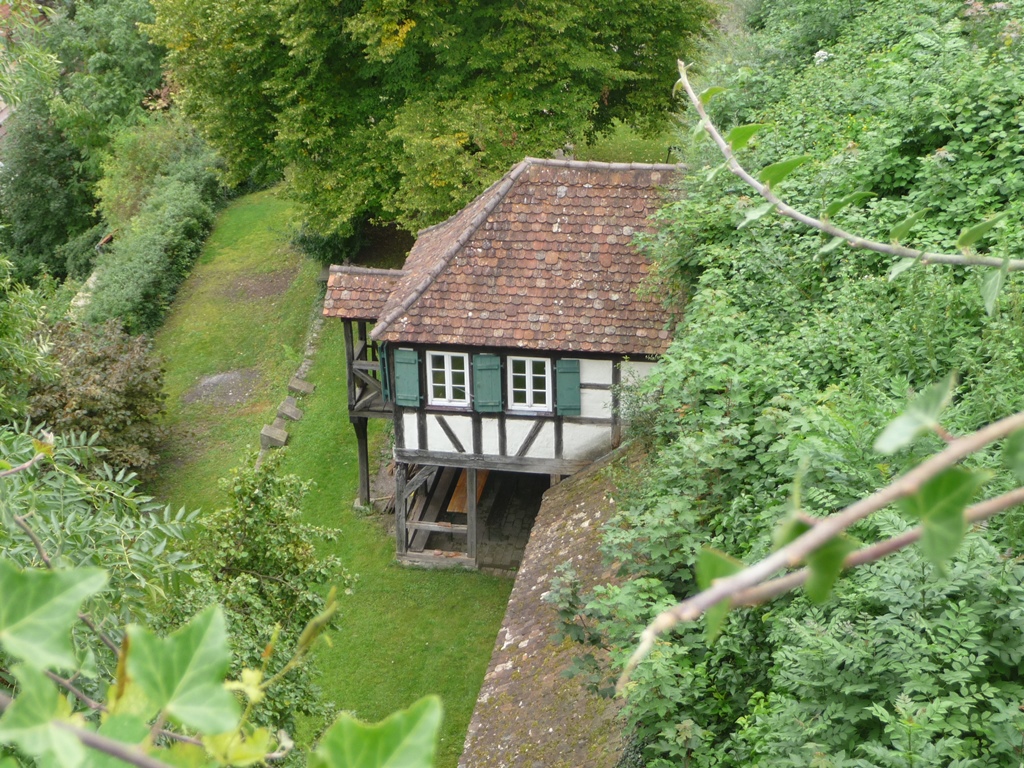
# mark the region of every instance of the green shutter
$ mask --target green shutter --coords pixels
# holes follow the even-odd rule
[[[581,412],[580,361],[576,359],[561,359],[556,362],[556,390],[557,414],[564,416],[579,416]]]
[[[501,383],[501,362],[499,356],[490,354],[479,354],[472,357],[474,407],[477,412],[502,412]]]
[[[391,402],[392,383],[388,360],[388,346],[386,342],[381,342],[378,347],[378,355],[380,367],[380,378],[383,398],[386,403]]]
[[[419,407],[421,403],[419,372],[419,355],[415,350],[405,349],[394,349],[394,384],[393,393],[396,404],[400,406],[411,407]]]

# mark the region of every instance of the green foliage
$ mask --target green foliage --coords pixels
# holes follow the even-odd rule
[[[30,381],[35,377],[44,376],[49,370],[43,338],[42,316],[44,308],[39,294],[13,281],[11,274],[12,268],[10,262],[0,259],[0,424],[23,416]]]
[[[596,596],[586,616],[599,623],[611,645],[631,653],[636,633],[656,612],[697,592],[694,568],[705,546],[751,562],[768,554],[771,531],[795,512],[822,517],[872,493],[943,447],[942,436],[966,434],[1021,407],[1021,277],[1004,271],[1001,285],[980,293],[972,270],[919,264],[892,281],[894,260],[834,244],[744,197],[751,191],[726,173],[715,173],[722,157],[703,143],[686,143],[685,196],[660,214],[661,231],[647,241],[662,279],[688,300],[677,339],[647,386],[662,397],[649,439],[658,447],[651,468],[606,534],[606,551],[635,578]],[[1016,488],[1014,440],[1005,457],[986,449],[906,502],[906,520],[890,510],[850,532],[868,544],[922,522],[927,532],[916,549],[832,581],[850,543],[808,557],[813,573],[806,595],[780,599],[761,612],[733,611],[713,648],[690,626],[655,646],[628,689],[629,707],[650,765],[833,765],[1016,764],[1020,759],[1020,633],[1008,617],[1024,611],[1016,553],[1021,549],[1019,510],[964,539],[963,510],[986,477],[988,496]],[[824,211],[847,231],[933,250],[964,248],[1001,257],[1024,242],[1017,167],[1021,76],[1020,12],[1008,6],[933,1],[860,3],[777,0],[761,5],[759,27],[704,68],[724,87],[707,106],[719,126],[764,124],[739,155],[747,168],[779,168],[786,158],[809,157],[785,182],[784,199],[802,211]],[[1002,228],[975,228],[1002,213]],[[834,598],[818,607],[809,604],[831,588]]]
[[[29,402],[29,415],[35,423],[42,423],[58,434],[77,432],[96,435],[98,443],[106,448],[103,460],[116,470],[128,470],[146,478],[157,461],[157,451],[167,432],[160,422],[164,412],[163,373],[160,360],[152,354],[151,343],[145,336],[131,337],[122,331],[118,322],[111,320],[102,325],[81,327],[65,321],[51,328],[50,353],[56,364],[57,376],[48,378],[35,376]]]
[[[293,475],[282,475],[277,471],[281,455],[273,454],[258,468],[248,466],[236,469],[223,483],[231,504],[206,517],[204,535],[193,542],[193,555],[203,568],[193,574],[193,581],[169,608],[163,626],[175,626],[207,604],[216,603],[223,605],[233,645],[232,670],[237,676],[244,668],[265,669],[268,677],[280,672],[294,655],[303,627],[325,610],[324,588],[340,575],[346,582],[350,579],[334,557],[317,555],[314,544],[325,532],[299,522],[300,505],[310,486]],[[309,669],[302,667],[290,672],[277,688],[276,695],[258,703],[253,713],[255,723],[293,728],[297,715],[307,715],[325,723],[330,709],[321,703],[322,697]]]
[[[614,0],[583,6],[550,0],[526,8],[511,2],[444,5],[349,0],[343,4],[284,0],[268,4],[220,3],[215,10],[178,0],[159,0],[152,35],[169,49],[169,63],[183,90],[182,103],[228,160],[234,179],[265,175],[268,166],[288,168],[295,193],[305,207],[314,232],[349,235],[362,219],[379,217],[413,229],[451,214],[527,154],[546,156],[567,143],[581,143],[619,120],[643,128],[657,128],[670,109],[671,64],[705,28],[714,12],[711,4],[697,0],[682,5],[661,1],[647,4],[642,15]]]
[[[436,734],[442,720],[442,706],[438,697],[426,697],[404,711],[395,713],[381,723],[367,727],[348,715],[342,714],[335,723],[324,735],[318,748],[309,762],[310,768],[427,768],[433,765],[436,751]]]

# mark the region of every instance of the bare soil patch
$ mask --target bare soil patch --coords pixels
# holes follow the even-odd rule
[[[229,371],[205,377],[195,386],[186,392],[182,398],[185,403],[201,402],[214,405],[233,405],[244,403],[252,396],[261,377],[259,371],[254,368],[248,368]]]
[[[294,280],[298,271],[298,267],[266,273],[252,274],[239,277],[223,288],[222,293],[223,298],[230,301],[262,300],[278,296],[286,292]]]

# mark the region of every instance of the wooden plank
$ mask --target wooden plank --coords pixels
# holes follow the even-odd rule
[[[444,522],[435,522],[431,523],[423,522],[411,522],[407,524],[407,529],[417,531],[452,533],[466,533],[468,530],[468,526],[464,524],[459,524]]]
[[[432,568],[441,568],[462,567],[472,569],[476,568],[473,560],[464,554],[450,552],[432,551],[420,553],[407,553],[398,556],[398,561],[403,564]]]
[[[446,510],[460,473],[457,468],[445,467],[438,474],[435,483],[429,492],[424,504],[417,506],[415,518],[408,522],[423,523],[432,523],[436,522],[441,513]],[[409,550],[415,552],[423,552],[430,531],[415,530],[410,541]]]
[[[467,517],[467,547],[466,554],[475,564],[477,555],[477,514],[479,495],[483,484],[478,482],[478,474],[480,470],[470,469],[462,473],[468,478],[466,487],[468,500]]]
[[[451,512],[464,514],[468,513],[467,498],[468,473],[465,472],[460,474],[459,480],[448,505],[448,511]],[[487,478],[489,474],[489,470],[478,470],[477,490],[475,496],[478,503],[483,493]]]
[[[405,492],[407,496],[411,496],[422,485],[428,481],[434,479],[439,468],[435,466],[427,466],[420,469],[407,483]]]
[[[405,490],[408,466],[405,462],[396,462],[395,478],[396,486],[395,504],[396,526],[396,548],[399,555],[406,553],[408,548],[408,543],[406,527],[407,501]]]
[[[395,453],[396,460],[414,463],[470,468],[512,471],[547,475],[552,474],[571,475],[591,465],[594,460],[540,459],[492,455],[478,456],[463,454],[414,450],[404,450],[396,448]]]

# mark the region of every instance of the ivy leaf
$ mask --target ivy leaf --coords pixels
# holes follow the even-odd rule
[[[1024,428],[1011,433],[1004,442],[1002,453],[1003,462],[1007,468],[1011,471],[1019,483],[1024,484]]]
[[[154,707],[165,712],[179,722],[204,734],[217,734],[231,730],[236,726],[239,716],[238,703],[222,684],[231,664],[224,617],[219,606],[211,606],[196,616],[186,625],[166,638],[159,638],[144,628],[136,625],[128,627],[129,648],[127,658],[127,672],[147,696]]]
[[[939,426],[938,417],[952,399],[956,378],[956,374],[951,374],[946,380],[927,387],[908,407],[905,412],[892,421],[875,440],[874,449],[883,454],[892,454],[908,445],[921,434]]]
[[[843,569],[843,564],[847,556],[858,548],[857,541],[844,534],[832,538],[805,558],[810,569],[810,574],[805,586],[805,590],[808,597],[812,602],[820,604],[826,601],[831,593],[834,583]]]
[[[265,728],[259,728],[244,736],[236,731],[203,738],[203,742],[212,756],[217,760],[219,765],[246,766],[262,763],[268,754],[274,751],[274,742],[270,732]]]
[[[141,745],[149,739],[150,729],[145,720],[139,716],[119,714],[111,714],[105,718],[100,727],[98,732],[102,735],[119,742],[129,745]],[[119,758],[93,750],[87,752],[86,768],[124,768],[125,762]]]
[[[967,249],[995,227],[1005,225],[1005,220],[1009,213],[1007,210],[987,220],[970,228],[962,230],[956,242],[956,247],[961,250]]]
[[[899,223],[894,226],[890,231],[890,242],[898,243],[904,239],[918,222],[928,213],[929,209],[925,208],[915,212]]]
[[[28,570],[22,571],[4,561],[0,561],[0,643],[7,652],[36,668],[53,667],[69,669],[77,666],[70,638],[71,627],[77,622],[78,610],[84,600],[102,589],[107,584],[107,575],[103,570],[95,568],[81,568],[70,571],[58,570],[50,571]]]
[[[394,713],[382,722],[375,724],[365,724],[343,713],[322,738],[315,752],[309,757],[308,768],[429,768],[433,767],[442,715],[441,700],[435,696],[429,696],[421,699],[406,710]]]
[[[762,218],[771,212],[776,206],[772,203],[768,202],[755,207],[746,209],[744,219],[737,227],[737,229],[742,229]]]
[[[925,483],[917,493],[901,500],[900,505],[905,513],[920,520],[923,529],[921,547],[926,557],[939,567],[956,552],[966,532],[967,526],[963,512],[980,488],[991,477],[987,472],[973,471],[960,467],[951,467]]]
[[[766,125],[753,123],[734,127],[730,130],[725,139],[734,152],[739,151],[746,147],[751,139]]]
[[[698,97],[702,105],[706,106],[715,96],[728,90],[727,88],[719,86],[712,86],[701,92]]]
[[[823,214],[825,218],[830,218],[845,208],[851,205],[855,205],[871,197],[875,196],[875,193],[865,190],[861,190],[849,194],[827,206]]]
[[[809,155],[804,155],[791,157],[763,168],[758,175],[758,180],[772,188],[776,187],[795,170],[813,158]]]
[[[819,254],[828,254],[835,250],[846,241],[843,237],[835,236],[825,245],[819,249]]]
[[[888,275],[888,281],[891,282],[904,272],[916,265],[920,261],[912,257],[908,257],[902,259],[891,268]]]
[[[64,768],[78,768],[85,759],[85,750],[75,736],[55,725],[55,721],[68,720],[70,716],[70,706],[51,681],[38,669],[22,664],[12,670],[19,683],[20,692],[0,719],[0,743],[17,745],[25,754],[41,758],[43,764],[58,765]]]
[[[744,568],[744,563],[718,550],[704,547],[699,554],[696,565],[696,576],[699,588],[704,590],[710,587],[715,580],[735,574]],[[705,612],[707,638],[709,643],[713,643],[721,631],[722,626],[730,608],[729,601],[725,598]]]

